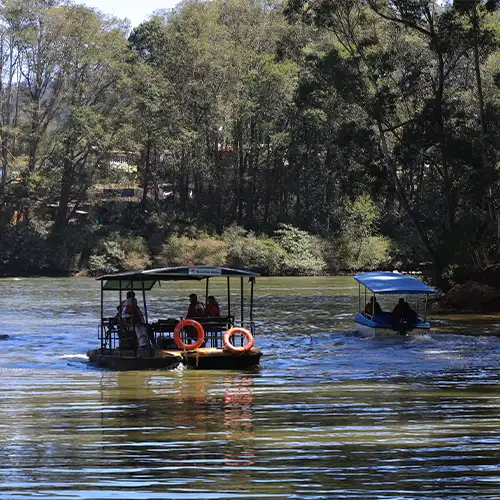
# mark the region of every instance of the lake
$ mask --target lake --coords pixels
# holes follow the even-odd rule
[[[362,339],[355,332],[352,317],[358,305],[357,286],[351,277],[325,278],[261,278],[257,280],[255,310],[257,325],[256,343],[264,353],[259,372],[185,370],[137,372],[111,372],[88,365],[85,352],[98,346],[97,332],[100,310],[100,290],[97,281],[85,278],[0,280],[0,335],[8,334],[10,338],[0,341],[0,498],[224,499],[228,498],[361,499],[499,499],[500,399],[499,384],[500,316],[456,316],[432,318],[433,332],[413,338]],[[149,317],[184,315],[191,291],[202,293],[201,285],[184,282],[153,290]],[[211,289],[225,308],[225,295],[221,284]],[[110,296],[105,307],[113,312],[118,300]]]

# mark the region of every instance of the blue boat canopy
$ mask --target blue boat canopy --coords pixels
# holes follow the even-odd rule
[[[411,276],[397,273],[385,272],[371,272],[354,276],[354,279],[374,293],[385,294],[400,294],[404,295],[411,294],[432,294],[436,291],[418,279]]]

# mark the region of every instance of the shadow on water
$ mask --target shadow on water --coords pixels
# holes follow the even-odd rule
[[[0,381],[2,400],[0,407],[0,498],[365,498],[418,499],[498,498],[500,427],[498,388],[500,339],[488,335],[497,325],[476,317],[469,325],[451,318],[439,318],[436,333],[410,338],[363,339],[352,330],[352,313],[357,304],[356,289],[349,278],[259,279],[256,312],[259,345],[265,353],[260,371],[255,373],[220,371],[128,372],[101,371],[88,365],[84,353],[97,344],[98,291],[93,280],[28,280],[0,282],[6,301],[0,307],[0,335],[9,334],[0,351]],[[151,315],[160,314],[166,306],[172,315],[183,312],[190,288],[177,285],[159,293],[151,305]]]

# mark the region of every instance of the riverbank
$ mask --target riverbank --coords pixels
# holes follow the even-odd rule
[[[56,235],[52,234],[50,224],[40,224],[9,226],[0,236],[0,276],[67,276],[83,274],[93,276],[150,267],[164,267],[201,264],[242,268],[247,268],[268,276],[312,276],[352,274],[357,270],[393,269],[395,258],[389,239],[382,236],[369,236],[357,239],[344,236],[324,238],[287,224],[281,224],[271,235],[254,233],[232,224],[219,235],[193,229],[175,232],[160,226],[142,227],[133,231],[113,226],[73,226]]]

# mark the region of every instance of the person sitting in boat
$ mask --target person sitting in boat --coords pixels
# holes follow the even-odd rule
[[[410,325],[415,325],[418,321],[418,317],[417,313],[413,310],[407,301],[405,301],[404,306],[405,310],[405,314],[408,319]]]
[[[121,304],[121,316],[124,317],[131,318],[133,324],[135,328],[139,349],[143,350],[149,347],[147,327],[145,323],[143,314],[138,305],[133,291],[128,291],[126,297],[126,298]]]
[[[219,305],[217,301],[213,295],[212,295],[208,297],[208,301],[207,305],[205,309],[205,313],[207,317],[220,317],[220,309]]]
[[[198,301],[197,295],[193,293],[189,296],[190,302],[187,313],[186,318],[190,318],[203,317],[205,314],[205,309],[202,303]]]
[[[370,315],[372,316],[381,315],[383,311],[381,307],[378,302],[374,296],[372,296],[369,301],[366,305],[365,309],[365,313]]]
[[[414,325],[417,321],[417,314],[403,298],[400,298],[397,305],[395,307],[392,312],[392,324],[394,330],[403,331],[407,330],[410,326]]]

